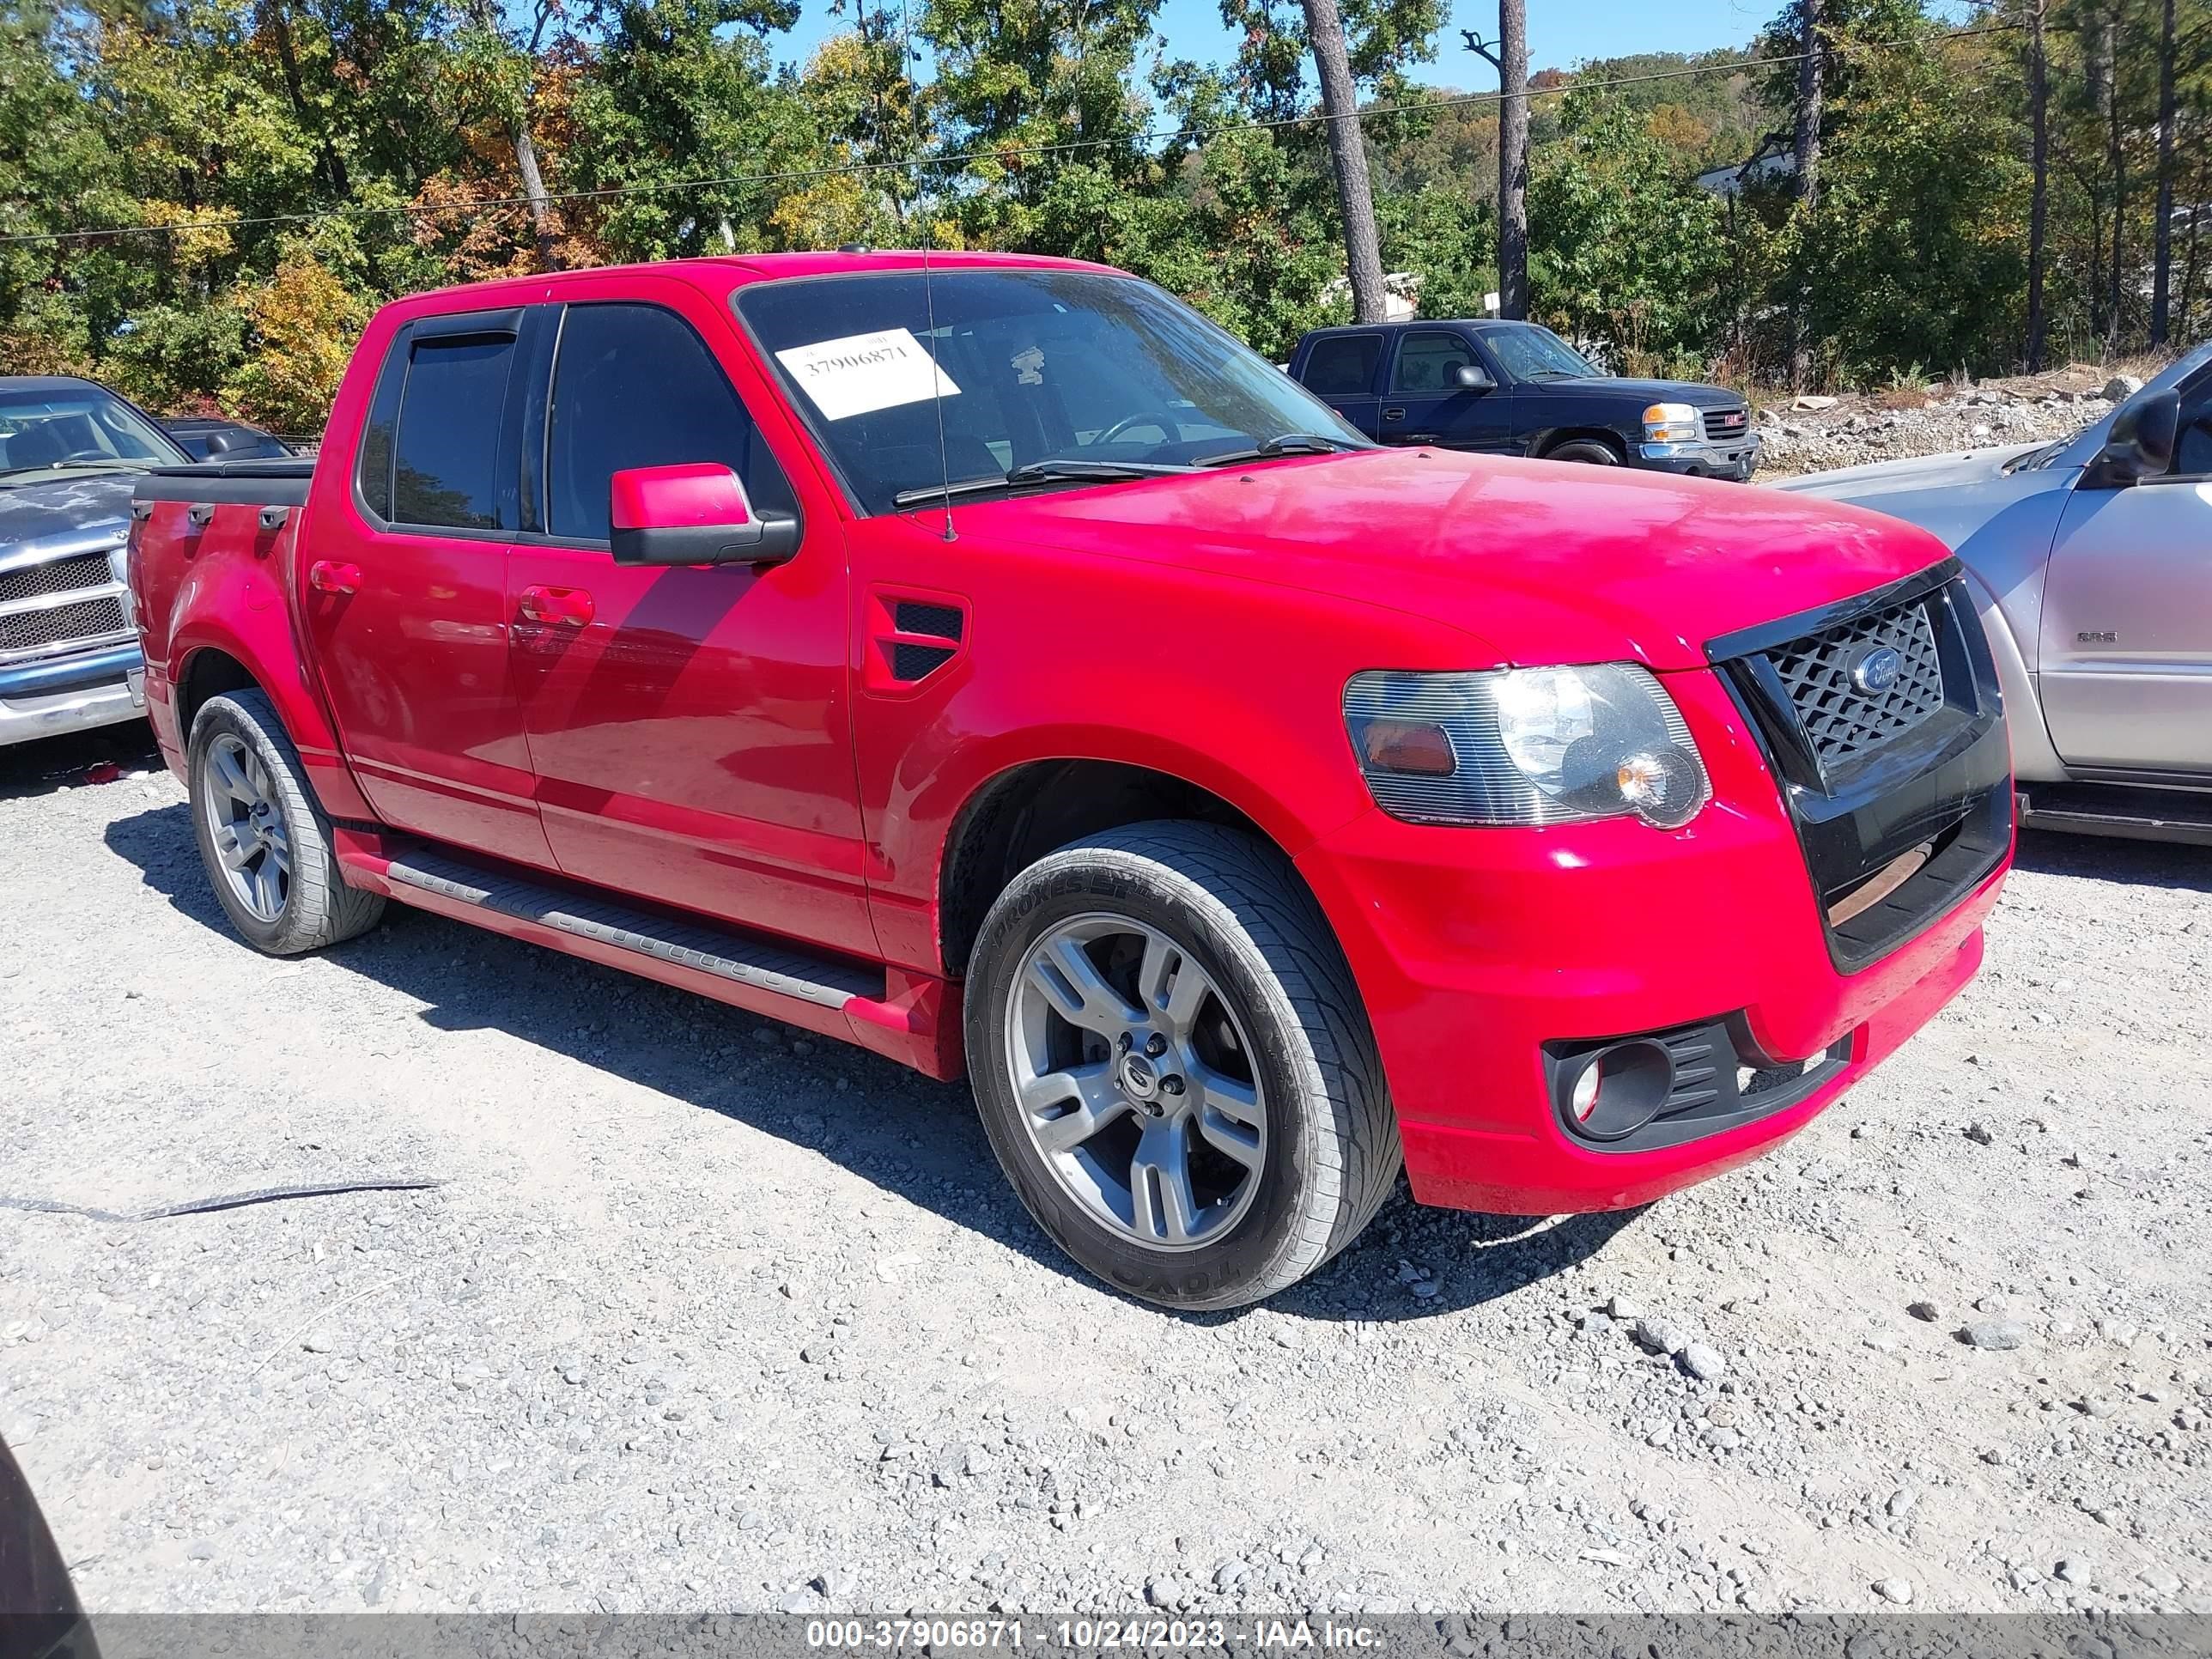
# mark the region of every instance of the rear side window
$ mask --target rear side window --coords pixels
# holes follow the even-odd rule
[[[1358,395],[1370,392],[1382,345],[1381,336],[1332,336],[1316,342],[1308,357],[1302,380],[1310,391],[1322,396]]]
[[[509,368],[516,349],[512,336],[416,342],[414,345],[398,413],[392,519],[399,523],[436,527],[490,528],[497,525],[497,459]]]
[[[756,511],[791,512],[795,504],[787,482],[720,366],[698,336],[675,313],[640,304],[584,304],[569,307],[562,322],[554,374],[547,439],[548,528],[557,538],[592,540],[610,538],[610,484],[614,472],[635,467],[702,463],[726,465],[738,474]]]
[[[362,504],[379,520],[389,522],[392,516],[392,453],[400,396],[405,380],[409,343],[406,331],[402,328],[381,366],[358,448],[356,461],[356,483]]]
[[[1457,390],[1456,373],[1459,368],[1477,363],[1472,347],[1459,335],[1440,331],[1410,331],[1402,340],[1391,376],[1391,391],[1398,392],[1442,392]]]

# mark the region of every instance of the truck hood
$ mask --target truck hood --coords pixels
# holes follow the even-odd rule
[[[968,506],[955,514],[962,532],[1167,564],[1307,590],[1437,620],[1474,637],[1468,665],[1634,659],[1660,669],[1702,666],[1706,640],[1858,594],[1934,564],[1945,549],[1911,526],[1838,503],[1672,475],[1410,449],[1387,449],[1270,463]]]
[[[133,472],[70,472],[47,476],[25,483],[0,479],[0,562],[43,544],[83,544],[88,530],[111,533],[116,539],[127,531],[132,495],[138,475]]]
[[[1686,403],[1697,408],[1733,408],[1745,405],[1742,395],[1721,387],[1695,383],[1610,377],[1592,377],[1574,380],[1533,380],[1520,384],[1517,388],[1547,392],[1608,395],[1647,404],[1660,402]]]

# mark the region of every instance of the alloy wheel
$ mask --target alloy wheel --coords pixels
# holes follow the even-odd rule
[[[291,849],[283,809],[269,772],[259,756],[240,737],[228,732],[217,734],[208,745],[204,760],[203,810],[210,841],[233,896],[258,921],[273,924],[281,917],[291,886]]]
[[[1190,951],[1163,932],[1127,916],[1089,913],[1059,922],[1031,945],[1020,963],[1006,1012],[1006,1049],[1022,1123],[1052,1176],[1096,1220],[1150,1249],[1196,1249],[1224,1236],[1249,1211],[1261,1183],[1267,1130],[1265,1097],[1245,1030],[1227,998]]]

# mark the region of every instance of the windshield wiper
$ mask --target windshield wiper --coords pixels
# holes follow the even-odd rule
[[[1181,465],[1099,461],[1069,459],[1046,459],[1014,467],[1002,477],[971,478],[901,490],[893,498],[893,506],[898,508],[1033,483],[1056,482],[1115,482],[1182,473],[1191,469]]]
[[[1208,455],[1196,463],[1200,466],[1216,467],[1296,454],[1326,453],[1352,450],[1364,447],[1343,439],[1315,433],[1291,432],[1275,435],[1250,448]]]
[[[117,458],[72,459],[11,469],[0,473],[0,477],[14,477],[32,474],[80,470],[120,470],[137,471],[149,471],[159,463]]]

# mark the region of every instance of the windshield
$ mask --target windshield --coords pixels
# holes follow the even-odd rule
[[[931,275],[907,271],[790,280],[747,286],[736,295],[736,307],[866,514],[944,498],[948,480],[961,500],[1006,489],[1094,484],[1199,465],[1212,456],[1256,452],[1252,459],[1372,446],[1285,375],[1163,291],[1136,279],[1064,270],[964,270]]]
[[[1519,380],[1576,379],[1597,377],[1599,370],[1550,330],[1534,324],[1519,324],[1484,330],[1482,337],[1510,376]]]
[[[164,434],[119,398],[98,386],[88,384],[43,390],[0,390],[0,477],[62,468],[77,470],[126,469],[185,464],[188,459]]]

